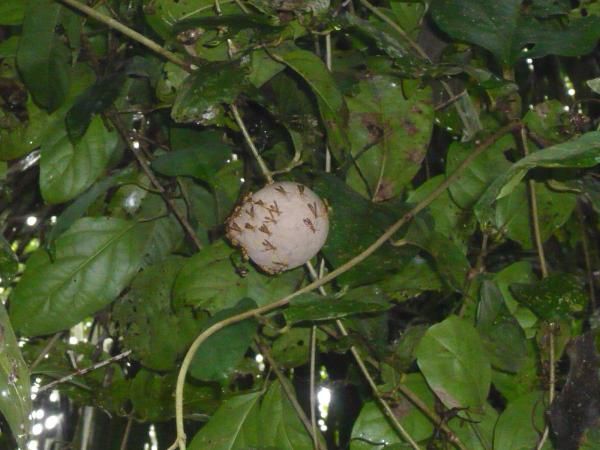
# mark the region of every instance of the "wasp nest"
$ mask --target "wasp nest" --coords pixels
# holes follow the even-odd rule
[[[273,274],[298,267],[310,260],[321,249],[327,238],[329,227],[328,211],[324,203],[312,190],[301,184],[293,182],[276,182],[266,186],[257,192],[246,196],[241,205],[237,206],[226,222],[226,233],[231,242],[242,249],[243,253],[267,273]]]

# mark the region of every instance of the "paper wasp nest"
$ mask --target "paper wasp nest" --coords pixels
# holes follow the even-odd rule
[[[233,244],[240,247],[243,253],[267,273],[273,274],[298,267],[310,260],[323,246],[328,235],[329,223],[327,207],[315,193],[304,185],[294,182],[276,182],[266,186],[257,192],[246,196],[241,205],[237,206],[226,222],[226,235]]]

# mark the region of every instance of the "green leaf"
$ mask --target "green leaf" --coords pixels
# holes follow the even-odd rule
[[[204,125],[212,124],[222,113],[222,104],[232,104],[240,94],[248,89],[248,83],[245,73],[237,63],[216,63],[205,66],[200,70],[188,76],[178,90],[177,95],[171,113],[173,120],[180,123],[199,122]]]
[[[125,74],[118,72],[98,81],[77,97],[75,102],[66,115],[66,127],[71,141],[76,142],[83,137],[95,114],[100,114],[110,107],[117,98],[122,89],[124,83],[126,79]]]
[[[233,371],[242,359],[252,341],[257,329],[257,322],[251,318],[243,321],[230,325],[218,331],[209,337],[198,350],[195,355],[190,367],[190,374],[195,378],[207,381],[220,381],[226,379]],[[256,303],[252,299],[244,298],[232,308],[222,310],[203,323],[203,329],[206,329],[218,322],[257,307]]]
[[[569,120],[569,113],[564,109],[564,105],[559,100],[548,100],[535,106],[527,112],[523,120],[527,127],[530,133],[553,144],[564,141],[565,137],[565,131],[569,129],[570,125]]]
[[[309,294],[293,300],[292,304],[285,310],[284,315],[289,324],[305,321],[320,321],[337,319],[351,315],[369,313],[380,312],[389,309],[392,305],[382,298],[380,290],[371,286],[366,286],[359,288],[353,289],[339,298],[326,297],[316,294]]]
[[[30,419],[29,419],[32,408],[30,393],[30,375],[27,365],[23,359],[18,343],[4,306],[0,304],[0,411],[8,424],[19,446],[25,448],[29,430]]]
[[[18,36],[12,36],[3,40],[0,44],[0,58],[12,58],[16,57],[19,45],[20,37]],[[1,11],[0,13],[0,17],[3,17]],[[18,3],[22,4],[20,1]],[[0,5],[0,10],[2,7]]]
[[[153,160],[152,168],[163,175],[172,176],[191,176],[211,183],[218,171],[230,161],[233,148],[223,142],[221,134],[215,131],[200,131],[184,128],[171,128],[171,146],[173,151],[160,156]]]
[[[493,367],[507,372],[517,373],[526,361],[528,351],[524,333],[516,319],[510,314],[500,290],[494,281],[484,280],[481,286],[477,314],[477,328],[483,338],[484,344],[488,350]]]
[[[146,422],[163,422],[173,418],[175,414],[173,398],[177,379],[177,373],[160,374],[146,369],[141,369],[136,374],[134,378],[122,388],[124,392],[120,395],[124,397],[119,404],[120,409],[125,401],[129,401],[133,408],[133,415],[139,420]],[[197,383],[185,383],[184,414],[201,416],[207,414],[211,414],[216,410],[220,403],[221,392],[215,387]],[[107,377],[103,377],[98,384],[97,389],[102,389],[102,381]]]
[[[245,394],[234,397],[225,401],[208,423],[194,437],[188,448],[192,450],[239,450],[253,448],[291,450],[309,450],[313,448],[311,439],[297,416],[295,411],[286,396],[280,383],[273,382],[261,401],[261,392]]]
[[[469,412],[474,413],[481,412],[488,395],[491,379],[491,368],[489,359],[478,332],[470,323],[455,316],[451,316],[442,322],[431,327],[423,337],[420,342],[416,353],[418,365],[431,388],[446,407],[451,408],[469,408]]]
[[[252,52],[251,55],[251,66],[249,76],[248,75],[249,80],[254,87],[259,88],[280,72],[284,70],[286,66],[283,64],[274,60],[263,48]]]
[[[600,77],[592,79],[586,81],[586,83],[591,90],[597,94],[600,94]]]
[[[276,60],[283,62],[306,81],[315,95],[323,123],[327,132],[328,142],[333,155],[338,161],[343,161],[344,155],[350,148],[350,144],[346,129],[348,117],[348,109],[343,97],[339,90],[333,77],[321,59],[312,52],[301,49],[293,45],[279,46],[271,51]]]
[[[260,426],[259,436],[261,448],[276,448],[279,450],[310,450],[314,448],[311,438],[298,416],[290,401],[284,391],[280,382],[275,382],[270,387],[262,401],[258,419]],[[293,391],[294,388],[289,382],[288,385]]]
[[[360,413],[353,426],[350,446],[350,450],[379,450],[391,445],[402,442],[402,441],[386,417],[375,402],[371,401],[365,403],[361,409]]]
[[[340,16],[339,21],[346,26],[348,30],[372,43],[394,61],[394,67],[399,69],[400,73],[408,78],[416,78],[422,76],[431,69],[431,65],[427,60],[415,55],[413,51],[407,43],[396,38],[394,32],[386,25],[384,26],[380,23],[375,24],[370,21],[362,19],[355,14],[345,13]]]
[[[17,63],[24,81],[35,101],[41,106],[49,111],[55,111],[63,102],[69,89],[69,51],[56,34],[56,29],[60,25],[63,8],[60,4],[52,0],[30,0],[27,4],[21,39],[17,56]]]
[[[511,285],[511,291],[518,301],[528,307],[539,317],[545,320],[567,319],[573,314],[580,313],[584,311],[587,305],[588,299],[587,295],[578,279],[570,274],[558,273],[553,274],[538,282],[527,284],[518,283]]]
[[[42,109],[37,106],[30,97],[27,101],[26,108],[28,119],[27,123],[21,123],[14,128],[6,129],[0,129],[0,160],[6,161],[18,158],[27,154],[39,146],[42,139],[52,121],[52,116]]]
[[[500,198],[496,205],[496,211],[493,226],[511,239],[516,241],[526,249],[530,249],[534,247],[532,232],[529,198],[529,194],[526,185],[522,183],[507,196]],[[557,192],[550,189],[543,183],[534,183],[538,209],[538,215],[540,234],[543,243],[552,236],[554,232],[566,223],[574,210],[578,198],[570,192]]]
[[[145,366],[154,370],[173,370],[180,357],[197,334],[201,319],[188,307],[173,310],[171,303],[171,289],[176,276],[188,260],[180,257],[171,257],[158,264],[149,267],[135,277],[127,294],[117,301],[113,310],[113,319],[119,324],[124,346],[132,350],[136,358]]]
[[[196,434],[188,447],[191,450],[229,450],[247,448],[257,444],[258,438],[258,425],[252,418],[258,414],[261,391],[252,393],[239,395],[225,401],[212,417],[210,421]]]
[[[498,176],[481,197],[475,207],[475,211],[480,221],[484,223],[492,222],[492,206],[497,200],[510,194],[517,186],[529,170],[536,167],[551,168],[579,168],[592,167],[600,162],[600,132],[589,132],[577,138],[540,150],[525,157],[512,165],[510,169]]]
[[[40,165],[40,189],[45,200],[50,203],[62,203],[74,198],[83,192],[95,182],[105,171],[118,141],[118,135],[113,131],[107,130],[100,116],[95,116],[84,136],[77,143],[73,144],[60,123],[56,125],[62,127],[42,143],[42,149]]]
[[[450,195],[448,190],[444,190],[437,198],[430,203],[426,210],[434,222],[434,230],[438,233],[450,239],[460,246],[464,247],[475,227],[475,221],[473,215],[459,207]],[[445,179],[445,175],[439,175],[431,178],[421,185],[414,191],[408,195],[407,202],[411,204],[416,205],[433,192]]]
[[[52,333],[68,328],[107,305],[125,288],[140,266],[147,237],[141,225],[120,219],[104,218],[85,218],[78,221],[56,241],[56,258],[52,262],[45,251],[39,250],[33,254],[27,262],[25,273],[11,295],[11,318],[16,330],[27,336],[34,336]]]
[[[539,57],[551,54],[566,56],[577,56],[587,54],[594,49],[600,36],[598,27],[600,23],[600,17],[592,16],[581,18],[565,25],[548,20],[540,21],[533,17],[525,15],[520,0],[508,0],[500,2],[493,0],[441,0],[432,3],[431,8],[432,17],[439,27],[451,37],[478,45],[490,51],[503,65],[511,65],[520,57]]]
[[[25,10],[26,2],[22,0],[4,0],[0,5],[0,25],[20,25],[23,21]]]
[[[327,201],[330,208],[330,226],[328,239],[321,250],[327,259],[334,267],[338,267],[366,249],[370,245],[380,236],[387,226],[391,225],[399,216],[401,211],[372,203],[350,188],[340,179],[331,175],[323,174],[317,178],[313,187],[314,191]],[[394,247],[390,244],[386,244],[365,261],[337,278],[342,285],[357,286],[374,282],[383,278],[407,264],[417,254],[417,249],[406,246],[400,247]]]
[[[544,394],[541,392],[533,392],[525,394],[521,397],[510,402],[499,418],[496,427],[494,437],[494,448],[501,449],[527,450],[535,447],[539,439],[539,430],[544,429],[544,421],[543,417],[544,409],[542,406],[544,402]]]
[[[346,99],[350,112],[349,135],[352,146],[352,155],[356,160],[349,174],[349,184],[358,191],[367,195],[375,201],[383,201],[399,195],[419,170],[430,140],[433,126],[433,116],[432,93],[430,88],[414,88],[408,98],[405,97],[406,84],[395,78],[384,76],[375,76],[359,82],[356,88],[359,93]]]
[[[459,292],[463,290],[471,267],[464,251],[452,241],[439,233],[419,230],[415,227],[410,230],[405,238],[408,243],[415,245],[426,251],[433,259],[435,267],[443,279],[450,287]]]
[[[274,277],[263,275],[250,266],[246,266],[247,276],[241,276],[236,270],[233,263],[233,256],[238,253],[221,240],[204,248],[190,259],[177,278],[174,285],[173,297],[175,306],[187,305],[206,310],[213,315],[223,309],[234,307],[245,296],[256,300],[260,307],[291,293],[302,275],[302,270],[290,271]]]
[[[509,169],[511,165],[505,157],[503,152],[515,146],[514,139],[511,135],[505,135],[472,161],[455,182],[450,185],[449,191],[452,198],[461,208],[470,209],[499,174]],[[467,158],[474,149],[474,145],[468,145],[455,142],[450,145],[446,161],[446,172],[447,176],[453,173],[462,161]]]
[[[84,216],[89,207],[102,195],[115,185],[126,180],[133,172],[129,169],[124,169],[117,173],[103,179],[95,184],[82,194],[59,215],[55,223],[46,237],[45,248],[54,255],[54,244],[57,238],[63,233],[69,229],[74,222]]]

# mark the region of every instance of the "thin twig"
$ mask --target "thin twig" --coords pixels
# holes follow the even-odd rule
[[[539,217],[535,185],[535,181],[531,179],[527,181],[528,187],[531,213],[532,227],[535,242],[539,260],[542,277],[545,278],[548,276],[548,272],[541,235],[539,221]],[[520,129],[521,144],[523,148],[524,156],[529,156],[529,150],[527,140],[527,132],[525,128]]]
[[[370,387],[374,396],[383,407],[389,419],[400,434],[415,450],[421,449],[418,445],[406,430],[400,423],[393,412],[391,408],[382,397],[361,356],[354,345],[350,349],[352,354],[362,373]],[[336,324],[341,333],[344,337],[348,337],[348,333],[342,322],[338,319],[336,320]],[[308,262],[307,266],[311,275],[314,280],[318,280],[319,276],[310,262]],[[326,296],[325,288],[322,288],[321,295]]]
[[[179,371],[175,393],[177,437],[175,443],[169,448],[173,449],[178,446],[182,450],[186,449],[186,438],[183,420],[183,393],[188,370],[197,350],[203,342],[215,333],[228,326],[252,317],[259,316],[283,307],[289,304],[291,300],[305,293],[310,292],[326,284],[354,267],[369,257],[383,245],[401,228],[417,214],[424,209],[461,176],[465,169],[486,149],[506,134],[520,128],[522,124],[515,122],[500,129],[486,139],[466,158],[460,164],[453,173],[449,176],[419,203],[386,230],[381,236],[362,252],[325,276],[270,304],[235,315],[214,324],[198,335],[189,348],[185,356]]]
[[[56,0],[70,6],[75,9],[96,20],[118,31],[128,37],[136,41],[175,64],[190,72],[192,66],[179,57],[143,35],[126,26],[120,22],[97,11],[75,0]]]
[[[52,336],[52,337],[45,346],[40,353],[32,363],[28,369],[32,372],[35,367],[39,364],[50,351],[58,341],[58,340],[64,332],[59,332]]]
[[[247,145],[250,149],[268,183],[273,183],[273,177],[271,172],[267,166],[265,162],[259,153],[251,138],[243,121],[235,104],[231,104],[230,108],[233,114],[235,120],[241,130]]]
[[[165,189],[150,168],[149,163],[138,147],[134,146],[130,134],[123,124],[118,114],[108,114],[111,121],[127,145],[130,150],[134,155],[143,171],[150,180],[152,184],[159,193],[180,224],[194,244],[197,250],[201,250],[203,247],[193,228],[186,217],[179,210],[174,203],[168,196]]]
[[[317,429],[318,431],[316,413],[317,408],[316,401],[316,371],[317,333],[317,329],[315,325],[313,325],[310,330],[310,354],[309,387],[310,420],[310,424],[312,429],[313,445],[313,449],[319,449],[320,445],[317,436]]]
[[[133,417],[129,416],[124,433],[121,443],[120,448],[120,450],[127,450],[127,446],[131,429],[133,421]]]
[[[532,230],[539,260],[542,278],[548,277],[548,270],[540,231],[539,218],[535,185],[535,181],[531,178],[527,183],[529,198],[531,222],[532,222]],[[555,350],[553,326],[550,326],[549,335],[549,383],[548,394],[549,404],[553,403],[555,391],[555,367],[554,354]],[[526,158],[529,154],[527,130],[524,126],[520,131],[520,138],[524,155]],[[546,424],[541,438],[536,448],[538,450],[542,449],[549,435],[549,424]]]
[[[70,374],[52,382],[40,387],[38,392],[40,393],[50,389],[59,384],[71,381],[74,377],[82,376],[88,373],[106,366],[125,358],[129,356],[133,352],[130,350],[121,353],[110,358],[83,369],[80,369]]]

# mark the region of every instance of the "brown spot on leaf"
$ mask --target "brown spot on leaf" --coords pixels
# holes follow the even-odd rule
[[[391,199],[394,195],[394,189],[395,183],[389,179],[383,178],[379,184],[378,189],[373,198],[373,202],[382,202]]]
[[[404,118],[402,122],[402,125],[405,130],[409,136],[413,136],[414,135],[418,132],[418,128],[416,126],[410,119],[406,118]]]
[[[423,152],[419,149],[410,149],[406,154],[406,159],[410,162],[416,164],[421,164],[422,160],[423,160],[424,156]]]

